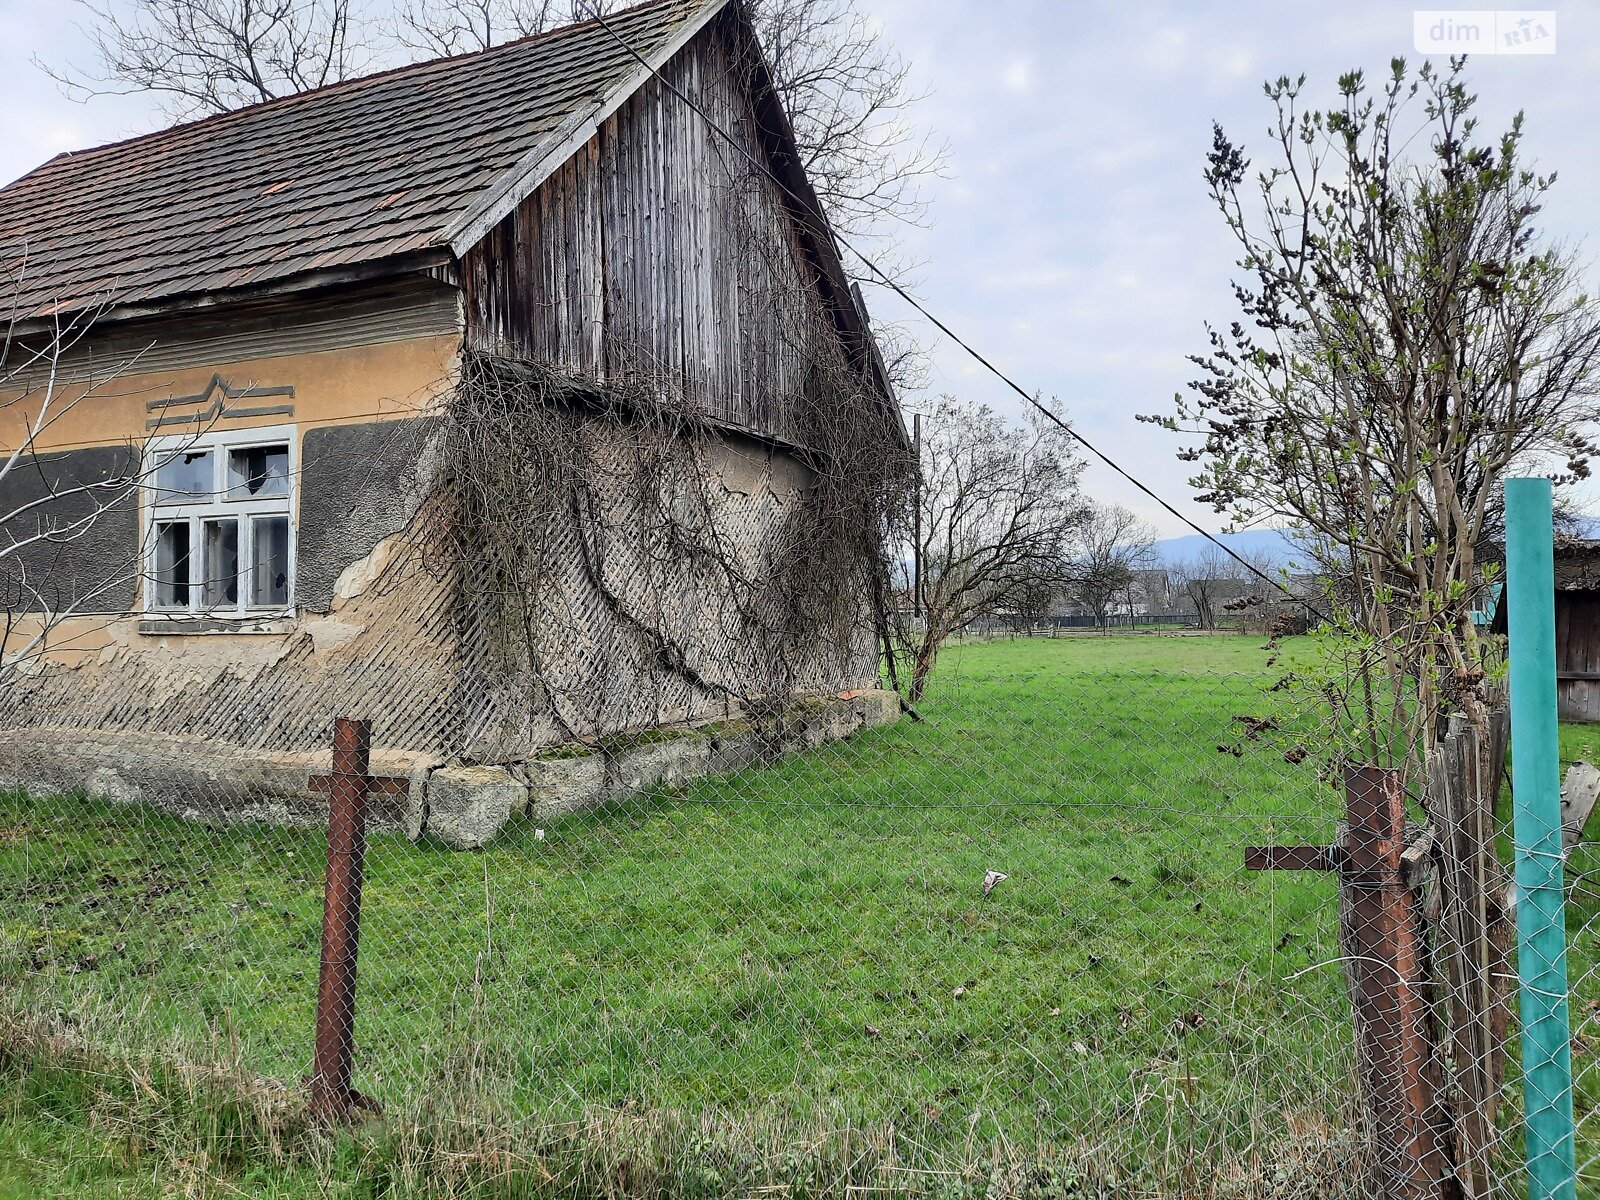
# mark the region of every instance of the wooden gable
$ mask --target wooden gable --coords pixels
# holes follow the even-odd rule
[[[469,342],[477,346],[554,362],[604,379],[639,373],[668,383],[696,407],[722,422],[781,440],[800,440],[796,406],[825,340],[838,337],[838,284],[806,243],[805,205],[773,180],[773,146],[788,130],[774,130],[758,94],[765,77],[735,14],[724,12],[649,79],[570,157],[462,258]],[[737,149],[713,129],[711,123],[735,135]]]

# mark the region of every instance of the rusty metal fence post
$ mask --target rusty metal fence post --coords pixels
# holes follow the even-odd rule
[[[322,940],[310,1090],[312,1114],[327,1119],[343,1119],[359,1108],[376,1108],[375,1103],[351,1087],[354,1024],[368,801],[373,791],[402,796],[408,788],[406,779],[374,778],[370,773],[371,725],[369,721],[340,717],[334,724],[332,774],[310,779],[311,788],[327,794],[329,814]]]
[[[1344,780],[1346,813],[1333,846],[1248,846],[1244,865],[1251,870],[1337,871],[1339,881],[1340,945],[1353,1016],[1356,1054],[1370,1152],[1385,1200],[1456,1200],[1461,1195],[1450,1154],[1450,1118],[1441,1098],[1441,1064],[1428,1003],[1429,971],[1423,909],[1407,869],[1426,860],[1430,836],[1419,831],[1413,843],[1406,827],[1403,780],[1398,770],[1366,765],[1349,769]]]
[[[1355,1024],[1357,1057],[1370,1127],[1370,1139],[1385,1195],[1400,1200],[1458,1196],[1448,1149],[1449,1120],[1440,1100],[1440,1065],[1427,1001],[1428,965],[1422,902],[1404,875],[1407,840],[1403,780],[1398,770],[1369,766],[1350,769],[1345,780],[1346,819],[1340,831],[1342,862],[1340,874],[1341,941]]]
[[[370,745],[370,721],[341,718],[335,722],[332,773],[327,779],[329,814],[323,926],[311,1085],[311,1108],[316,1115],[336,1119],[349,1114],[355,1102],[351,1079],[361,898],[363,880]]]

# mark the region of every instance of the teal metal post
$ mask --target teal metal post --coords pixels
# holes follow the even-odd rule
[[[1515,868],[1527,1159],[1530,1200],[1576,1200],[1576,1177],[1563,881],[1556,681],[1551,483],[1548,479],[1518,478],[1506,482],[1507,581],[1514,801]]]

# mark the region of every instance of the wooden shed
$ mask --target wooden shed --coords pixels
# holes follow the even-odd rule
[[[1600,722],[1600,542],[1580,539],[1557,538],[1554,553],[1557,678],[1559,718],[1565,721]]]

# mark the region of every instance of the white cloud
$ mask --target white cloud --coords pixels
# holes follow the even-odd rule
[[[1097,173],[1106,174],[1117,174],[1149,162],[1172,150],[1170,140],[1162,136],[1154,136],[1130,139],[1119,143],[1107,145],[1090,152],[1085,159],[1086,166]]]
[[[1081,269],[1066,265],[1042,264],[1026,268],[989,273],[980,279],[980,285],[984,290],[998,292],[1052,290],[1078,285],[1084,277]]]
[[[1232,80],[1236,80],[1257,74],[1256,57],[1251,50],[1240,47],[1222,52],[1216,59],[1216,63],[1222,75]]]
[[[1034,84],[1033,66],[1030,58],[1020,57],[1012,60],[1006,66],[1001,77],[1002,84],[1007,90],[1017,93],[1026,93],[1032,91]]]
[[[1158,26],[1145,30],[1139,56],[1148,70],[1164,74],[1169,74],[1182,70],[1190,65],[1192,58],[1192,40],[1188,31],[1174,24],[1164,22]]]

